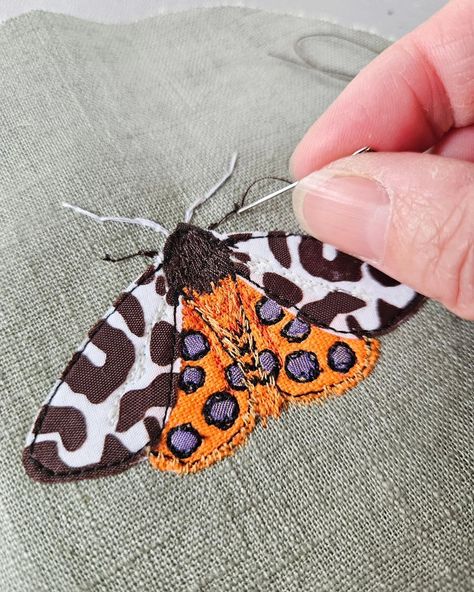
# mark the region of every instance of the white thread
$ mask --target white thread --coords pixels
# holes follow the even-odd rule
[[[77,213],[91,218],[96,221],[101,223],[106,222],[116,222],[137,225],[150,228],[155,231],[164,234],[165,236],[169,236],[170,232],[160,224],[158,222],[142,218],[130,218],[118,216],[117,217],[111,216],[100,216],[94,213],[74,205],[64,202],[63,202],[62,206],[72,210]]]
[[[229,179],[232,174],[234,170],[237,158],[237,151],[232,155],[228,170],[222,178],[212,187],[208,191],[205,195],[195,200],[189,207],[185,212],[184,221],[185,223],[189,223],[191,220],[194,212],[197,208],[218,191],[219,188]]]

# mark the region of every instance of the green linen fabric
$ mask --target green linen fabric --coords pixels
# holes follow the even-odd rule
[[[100,225],[61,208],[64,200],[100,213],[154,218],[171,229],[183,218],[185,208],[222,175],[234,150],[240,154],[236,170],[229,182],[197,213],[196,222],[205,226],[225,214],[253,180],[269,175],[288,176],[288,157],[307,127],[339,93],[349,78],[388,44],[372,35],[313,20],[232,7],[170,14],[128,25],[103,25],[46,13],[31,13],[0,26],[1,400],[0,405],[0,589],[7,591],[258,591],[474,591],[473,530],[474,501],[473,327],[432,302],[382,341],[382,356],[373,374],[354,390],[321,406],[292,406],[281,419],[257,428],[244,448],[209,470],[186,478],[152,471],[146,462],[116,477],[54,486],[33,483],[20,465],[24,438],[45,395],[85,333],[116,296],[147,264],[139,258],[115,265],[100,259],[107,252],[116,256],[163,246],[163,238],[152,231],[118,224]],[[297,229],[287,196],[223,224],[222,230]],[[252,199],[279,185],[266,180],[254,188]]]

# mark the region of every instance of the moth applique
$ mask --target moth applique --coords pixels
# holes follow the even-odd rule
[[[221,234],[182,222],[167,239],[162,253],[137,281],[130,285],[92,330],[70,361],[39,412],[26,443],[22,460],[29,476],[43,482],[67,481],[116,474],[147,458],[154,469],[192,474],[231,454],[235,448],[245,442],[257,423],[279,416],[288,403],[318,401],[344,392],[366,377],[377,361],[379,346],[377,336],[393,329],[417,308],[423,297],[369,265],[311,237],[283,232]]]

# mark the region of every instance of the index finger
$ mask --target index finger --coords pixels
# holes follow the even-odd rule
[[[295,150],[291,159],[291,169],[297,180],[337,159],[346,156],[368,144],[377,151],[424,151],[433,145],[451,128],[474,124],[474,3],[470,0],[453,0],[426,22],[390,47],[359,73],[321,117],[313,124]]]

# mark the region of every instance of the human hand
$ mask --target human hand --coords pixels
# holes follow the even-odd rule
[[[474,2],[470,0],[453,0],[429,20],[389,48],[363,70],[307,132],[292,156],[291,167],[295,177],[302,180],[295,189],[293,199],[295,213],[301,225],[308,233],[345,251],[368,261],[381,270],[443,304],[461,317],[474,320]],[[377,152],[341,158],[368,144]],[[420,153],[432,147],[431,154]]]

